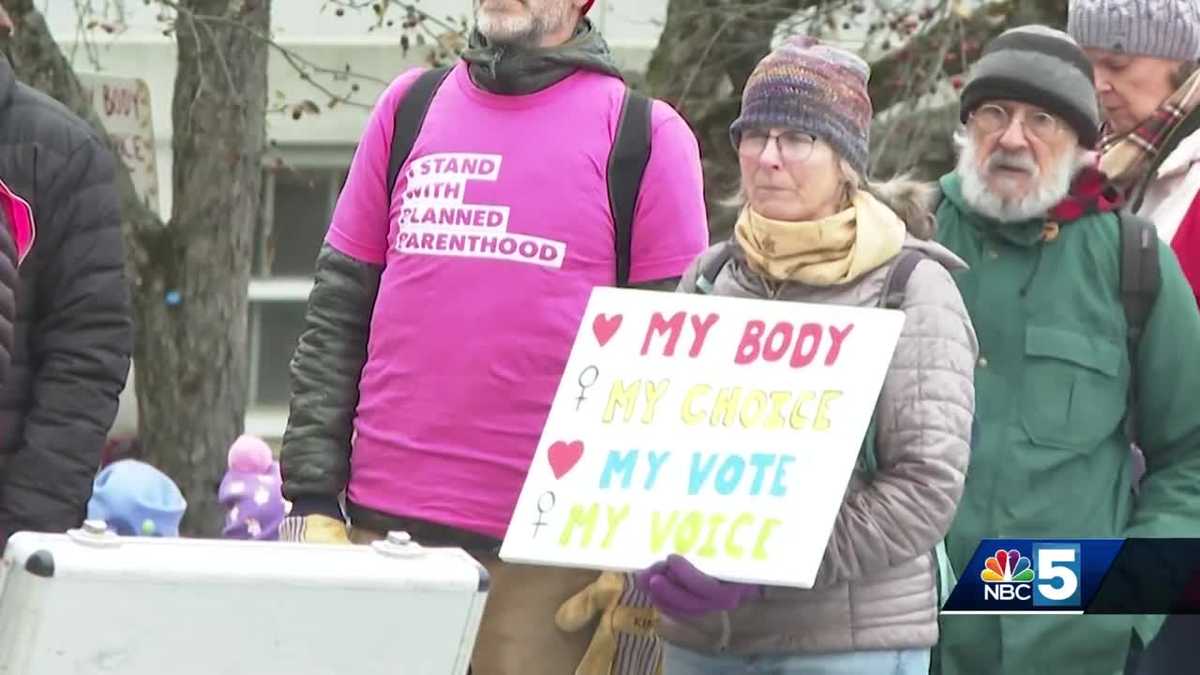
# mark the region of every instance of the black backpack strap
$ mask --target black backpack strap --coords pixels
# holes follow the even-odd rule
[[[405,94],[395,111],[393,136],[390,151],[387,179],[387,194],[390,202],[400,172],[411,152],[433,98],[441,84],[452,70],[452,65],[428,70],[420,75]]]
[[[1126,420],[1126,430],[1130,441],[1136,442],[1135,414],[1137,410],[1137,366],[1138,345],[1161,287],[1161,274],[1158,250],[1158,238],[1155,226],[1151,221],[1128,212],[1118,213],[1121,247],[1119,292],[1127,323],[1127,348],[1131,371],[1129,388],[1127,393],[1128,405]]]
[[[609,201],[615,229],[616,279],[617,287],[628,287],[630,274],[633,224],[640,187],[651,153],[651,117],[652,99],[627,88],[607,170]]]
[[[723,269],[732,257],[734,250],[734,244],[732,240],[726,240],[704,264],[700,269],[696,281],[697,289],[704,294],[711,294],[717,279]]]
[[[928,257],[923,251],[916,249],[903,249],[891,266],[885,278],[884,284],[879,301],[879,307],[887,309],[900,309],[904,301],[907,284],[918,263]]]

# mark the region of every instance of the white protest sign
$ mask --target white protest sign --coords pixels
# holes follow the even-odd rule
[[[807,588],[813,583],[905,318],[901,311],[600,288],[592,294],[500,554],[506,561],[613,570],[639,570],[673,553],[683,554],[706,573],[728,580]]]
[[[106,130],[114,141],[120,158],[129,170],[135,191],[147,207],[157,212],[159,208],[159,193],[156,158],[149,89],[145,81],[140,79],[117,77],[91,73],[79,73],[79,80]]]

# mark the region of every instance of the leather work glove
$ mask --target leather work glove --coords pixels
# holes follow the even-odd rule
[[[562,604],[555,616],[555,625],[567,632],[575,632],[585,628],[598,614],[600,619],[589,647],[573,675],[661,675],[661,643],[655,632],[659,616],[646,595],[637,589],[633,575],[604,571],[599,578]],[[625,664],[621,670],[617,669],[617,663]]]
[[[716,611],[733,611],[747,601],[763,597],[764,586],[739,583],[724,582],[703,573],[682,556],[672,554],[666,559],[637,574],[637,587],[652,598],[654,606],[668,615],[682,618],[693,617]]]
[[[316,513],[305,516],[287,516],[281,523],[279,531],[279,541],[306,543],[351,545],[346,522]]]

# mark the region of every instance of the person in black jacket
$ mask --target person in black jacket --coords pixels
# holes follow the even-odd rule
[[[15,531],[63,531],[82,522],[106,435],[116,415],[118,398],[128,375],[132,342],[129,289],[125,276],[119,200],[115,185],[115,157],[94,130],[54,100],[16,80],[9,62],[0,57],[0,179],[31,207],[37,240],[21,264],[11,368],[0,388],[0,543]]]

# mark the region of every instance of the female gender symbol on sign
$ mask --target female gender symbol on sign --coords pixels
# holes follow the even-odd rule
[[[591,365],[582,370],[577,381],[580,387],[580,391],[577,400],[576,410],[579,411],[583,403],[586,399],[586,390],[595,385],[598,380],[600,374],[598,369],[595,365]]]
[[[536,538],[540,531],[541,527],[550,525],[545,520],[545,516],[556,506],[556,494],[552,491],[548,491],[540,495],[536,503],[536,507],[539,515],[537,519],[533,524],[533,537]]]

